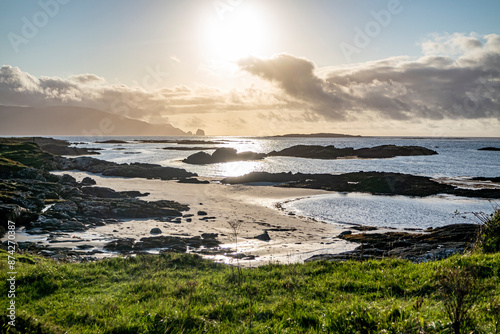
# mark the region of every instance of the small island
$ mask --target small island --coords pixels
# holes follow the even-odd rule
[[[289,134],[273,136],[273,138],[337,138],[356,137],[363,137],[359,135],[338,134],[336,133],[314,133],[312,134]]]
[[[213,154],[209,154],[205,152],[199,152],[194,154],[183,160],[183,162],[190,164],[209,164],[227,162],[236,161],[240,161],[259,160],[263,159],[267,155],[262,153],[248,152],[237,153],[236,149],[230,148],[218,148]]]

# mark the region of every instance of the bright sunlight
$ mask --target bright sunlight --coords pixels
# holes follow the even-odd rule
[[[209,21],[205,27],[204,36],[206,48],[206,52],[213,57],[226,60],[234,60],[251,55],[258,55],[262,53],[264,49],[267,28],[261,14],[255,7],[243,6],[239,6],[222,17],[215,16]]]

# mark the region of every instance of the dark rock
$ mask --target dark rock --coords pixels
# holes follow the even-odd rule
[[[65,221],[61,223],[58,229],[60,231],[69,232],[73,232],[84,231],[88,229],[84,224],[78,221]]]
[[[25,226],[38,219],[38,214],[27,209],[17,204],[0,204],[0,226],[7,230],[8,228],[8,221],[12,221],[16,227]]]
[[[86,250],[95,248],[94,247],[94,246],[86,244],[82,245],[77,245],[76,247],[79,249]]]
[[[442,193],[468,197],[493,198],[500,198],[500,189],[484,189],[474,190],[457,188],[453,186],[439,183],[428,177],[397,173],[383,172],[359,172],[336,175],[328,174],[306,174],[278,173],[274,174],[265,172],[254,172],[238,177],[229,177],[220,181],[223,183],[234,184],[267,182],[265,183],[276,183],[284,187],[302,188],[321,189],[330,191],[351,192],[365,192],[373,194],[417,196],[428,196]]]
[[[63,174],[60,179],[60,183],[72,186],[76,186],[78,184],[75,178],[67,174]]]
[[[139,242],[134,245],[134,249],[138,250],[142,250],[163,248],[167,248],[172,251],[181,252],[185,252],[188,246],[192,248],[208,247],[216,247],[221,243],[215,238],[202,238],[198,236],[193,237],[189,238],[185,238],[173,236],[155,236],[153,237],[149,237],[141,238]]]
[[[210,182],[206,180],[200,180],[196,178],[183,178],[176,182],[181,183],[199,184],[209,184]]]
[[[437,152],[423,147],[415,146],[407,146],[385,145],[369,148],[354,149],[352,148],[337,148],[332,145],[330,146],[304,145],[298,145],[278,151],[269,152],[268,156],[287,156],[318,159],[334,159],[346,157],[373,158],[392,158],[398,156],[432,155],[437,154]]]
[[[202,212],[201,210],[197,212],[197,215],[201,216],[205,216],[209,214],[207,212],[203,211]]]
[[[96,141],[96,143],[113,144],[125,144],[129,143],[127,141],[119,140],[107,140],[103,141]]]
[[[217,238],[219,234],[217,233],[205,233],[201,234],[201,236],[203,239],[213,239]]]
[[[262,234],[258,235],[254,237],[253,238],[253,239],[257,239],[263,241],[270,241],[271,239],[267,231],[266,231]]]
[[[84,194],[102,198],[123,198],[124,196],[120,193],[112,189],[103,187],[82,187],[81,189]]]
[[[441,259],[463,251],[470,248],[475,241],[480,228],[479,225],[471,224],[455,224],[433,229],[426,233],[390,232],[384,234],[378,233],[345,234],[338,237],[345,240],[362,244],[353,251],[340,254],[325,254],[308,259],[307,261],[318,260],[338,260],[395,257],[406,259],[416,262],[420,262]]]
[[[363,226],[352,226],[351,228],[358,231],[371,231],[376,230],[379,228],[372,226],[367,226],[361,225]]]
[[[89,177],[85,177],[81,182],[81,184],[87,186],[91,185],[95,185],[96,183],[97,182],[93,179]]]
[[[159,165],[153,164],[134,163],[128,164],[119,164],[112,162],[100,160],[88,157],[80,157],[69,159],[59,158],[57,168],[52,169],[72,170],[76,169],[77,170],[86,171],[94,173],[100,173],[105,176],[137,177],[142,178],[156,178],[166,180],[176,179],[197,176],[197,174],[189,172],[183,169],[168,167],[163,167]]]
[[[259,160],[264,158],[265,154],[260,153],[248,152],[237,153],[236,149],[230,148],[219,148],[211,155],[204,152],[199,152],[194,154],[183,160],[183,162],[190,164],[209,164],[226,162],[237,161]]]
[[[118,192],[125,197],[145,197],[150,195],[150,193],[148,192],[142,193],[139,191],[120,191],[122,192]]]
[[[500,177],[474,177],[476,178],[472,178],[472,180],[484,181],[499,182],[500,182]]]
[[[482,147],[484,148],[480,148],[477,150],[482,151],[500,151],[500,148],[498,147]]]
[[[159,228],[155,228],[151,229],[150,233],[153,234],[161,234],[162,232],[163,231]]]
[[[349,231],[344,231],[339,234],[338,236],[341,237],[343,236],[352,234],[352,231],[347,230]]]
[[[103,248],[104,249],[108,251],[121,252],[128,252],[132,251],[134,244],[134,239],[132,238],[126,238],[124,239],[120,239],[112,241],[106,244]]]

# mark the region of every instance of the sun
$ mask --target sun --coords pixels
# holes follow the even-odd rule
[[[204,28],[204,41],[205,46],[204,50],[208,56],[220,59],[233,61],[251,55],[259,55],[263,53],[266,39],[266,26],[263,18],[256,8],[243,5],[225,13],[224,17],[216,16],[209,20]]]

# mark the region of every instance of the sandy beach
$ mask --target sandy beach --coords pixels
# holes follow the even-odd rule
[[[126,191],[135,190],[151,193],[142,200],[172,200],[189,205],[190,210],[184,214],[193,214],[192,221],[178,224],[153,220],[131,220],[90,229],[88,234],[96,236],[104,235],[110,238],[133,238],[138,239],[149,236],[152,228],[157,227],[162,230],[162,235],[183,235],[196,236],[205,233],[218,233],[223,246],[247,255],[253,255],[256,259],[237,261],[244,266],[256,266],[273,262],[286,263],[300,262],[316,254],[339,253],[354,249],[356,245],[337,238],[338,234],[346,229],[342,227],[288,214],[279,209],[276,204],[295,199],[328,193],[320,190],[281,188],[267,186],[223,185],[218,183],[202,184],[183,184],[172,181],[152,180],[137,178],[106,177],[85,172],[73,171],[53,172],[60,175],[68,174],[80,181],[88,175],[97,182],[96,186],[112,188],[117,191]],[[228,221],[242,220],[236,245],[234,235]],[[206,256],[220,262],[237,263],[233,258],[222,255]],[[271,241],[261,241],[253,237],[263,234],[267,229]],[[202,220],[197,211],[205,211],[208,217],[215,217],[214,219]]]

